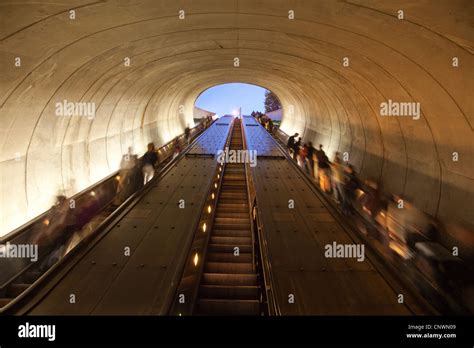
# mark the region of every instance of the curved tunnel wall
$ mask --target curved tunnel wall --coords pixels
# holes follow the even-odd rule
[[[31,3],[20,1],[0,4],[0,50],[2,69],[0,85],[0,114],[1,236],[47,209],[58,191],[71,196],[117,169],[122,155],[131,146],[141,153],[149,140],[161,145],[183,131],[186,124],[193,124],[192,107],[199,93],[214,85],[229,82],[247,82],[266,87],[278,95],[285,110],[281,128],[288,133],[299,131],[306,141],[323,144],[330,157],[335,151],[346,152],[361,176],[381,180],[386,190],[404,195],[422,209],[444,220],[453,219],[474,224],[472,204],[474,171],[473,154],[473,28],[474,7],[470,1],[447,1],[434,4],[429,1],[311,1],[273,0],[257,1],[112,0],[108,1],[70,1],[66,3]],[[400,102],[420,102],[422,115],[419,120],[403,117],[380,117],[380,104],[389,99]],[[56,103],[64,101],[94,103],[96,110],[94,117],[56,115]],[[452,67],[453,56],[459,59],[459,67]],[[399,9],[404,11],[404,20],[396,18]],[[185,19],[178,19],[179,10],[185,10]],[[288,19],[289,10],[294,11],[295,19]],[[21,66],[15,66],[15,57],[21,58]],[[70,9],[75,10],[75,20],[70,19]],[[234,57],[239,57],[239,67],[234,66]],[[349,66],[343,66],[344,57],[349,58]],[[458,153],[459,161],[453,161],[453,152]],[[130,58],[130,67],[123,63]]]

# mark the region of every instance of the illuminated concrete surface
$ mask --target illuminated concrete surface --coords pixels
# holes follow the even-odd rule
[[[229,82],[253,83],[270,89],[278,95],[285,110],[281,128],[288,133],[298,131],[315,144],[322,143],[330,156],[334,151],[347,152],[361,176],[381,179],[386,190],[406,195],[420,208],[444,220],[451,219],[474,223],[472,204],[474,171],[473,110],[473,28],[474,6],[472,1],[364,1],[202,0],[198,1],[156,0],[116,1],[66,1],[44,2],[10,1],[0,3],[0,62],[2,69],[0,84],[0,154],[1,236],[48,208],[58,191],[70,195],[83,189],[117,169],[121,156],[131,146],[141,153],[149,140],[160,145],[182,132],[186,124],[193,125],[193,104],[199,93],[213,85]],[[421,116],[418,121],[408,117],[380,117],[380,104],[390,99],[399,102],[421,102]],[[94,118],[56,116],[56,103],[64,101],[95,103],[96,113]],[[397,19],[397,10],[404,10],[404,20]],[[452,66],[453,57],[458,57],[459,67]],[[75,9],[75,20],[70,19],[70,9]],[[15,66],[15,57],[21,58],[21,66]],[[453,151],[459,154],[459,161],[453,161]],[[294,11],[294,20],[287,18],[290,10]],[[349,58],[349,66],[343,66],[344,57]],[[184,10],[184,19],[179,19],[179,10]],[[233,66],[237,56],[240,66]],[[123,63],[130,58],[130,67]]]

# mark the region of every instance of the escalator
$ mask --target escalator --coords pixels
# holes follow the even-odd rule
[[[77,210],[80,210],[84,202],[90,202],[90,197],[94,196],[99,207],[92,218],[87,221],[87,231],[82,231],[82,227],[75,230],[74,237],[68,239],[65,250],[54,257],[56,249],[53,242],[49,245],[40,247],[37,263],[21,263],[22,258],[0,260],[5,262],[0,263],[0,309],[0,314],[8,313],[15,306],[19,306],[19,302],[36,288],[46,283],[45,276],[62,267],[70,256],[80,249],[85,249],[87,244],[92,242],[102,229],[106,229],[108,224],[117,216],[130,205],[131,199],[140,197],[145,192],[145,188],[135,188],[126,195],[121,194],[117,187],[120,177],[120,171],[117,171],[89,188],[69,198],[75,201]],[[5,242],[0,239],[0,247],[6,243],[17,244],[31,243],[37,234],[44,230],[43,224],[50,219],[48,211],[28,224],[13,232],[11,237]],[[175,158],[174,153],[175,139],[158,149],[157,153],[160,159],[156,166],[156,173],[164,173],[172,167],[172,163]],[[191,148],[183,135],[177,138],[180,146],[187,149]],[[198,126],[192,129],[191,139],[195,138],[204,131]]]
[[[245,163],[227,163],[224,169],[221,187],[217,200],[216,209],[213,222],[202,275],[198,290],[197,305],[195,309],[195,314],[208,315],[261,315],[260,290],[254,252],[254,238],[252,233],[245,168]],[[243,150],[242,132],[240,119],[235,119],[229,146],[230,150]]]

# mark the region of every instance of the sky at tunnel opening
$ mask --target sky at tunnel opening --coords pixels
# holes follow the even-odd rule
[[[242,115],[250,115],[252,111],[257,111],[264,112],[265,109],[264,104],[266,89],[255,85],[240,83],[228,83],[211,87],[203,92],[197,99],[194,106],[210,111],[215,112],[219,117],[227,114],[231,114],[240,107],[242,108]]]

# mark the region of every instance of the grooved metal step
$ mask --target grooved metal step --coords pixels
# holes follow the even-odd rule
[[[200,299],[198,304],[200,313],[210,315],[260,315],[260,302],[257,300],[239,300],[217,299]]]
[[[207,273],[222,273],[231,274],[235,273],[240,274],[252,274],[255,272],[252,263],[234,263],[212,262],[206,262],[203,270]]]
[[[210,252],[229,253],[233,253],[235,247],[238,247],[240,253],[252,253],[253,249],[252,250],[252,245],[234,245],[215,244],[211,244],[209,245],[208,246],[208,251]]]
[[[233,273],[235,274],[212,273],[204,273],[203,275],[202,284],[218,285],[222,285],[249,286],[256,286],[258,283],[256,274],[241,274]]]
[[[31,284],[21,283],[15,283],[10,285],[9,286],[7,292],[7,297],[13,297],[13,298],[18,296],[29,287],[31,286]]]
[[[236,238],[243,237],[251,237],[251,233],[250,230],[244,230],[246,229],[238,230],[233,230],[219,229],[215,229],[213,234],[211,235],[218,237],[238,237]]]
[[[210,252],[208,253],[206,258],[206,262],[212,262],[235,263],[252,263],[252,255],[248,253],[244,253],[240,251],[239,252],[238,254],[234,254],[234,252],[227,253],[223,252]]]
[[[252,245],[252,238],[250,237],[227,237],[215,236],[211,236],[210,242],[213,244],[226,244],[228,245],[233,244],[237,245],[239,244],[248,245]]]
[[[257,286],[240,286],[218,285],[202,285],[200,289],[201,298],[214,299],[246,299],[253,300],[259,296],[259,290]]]

